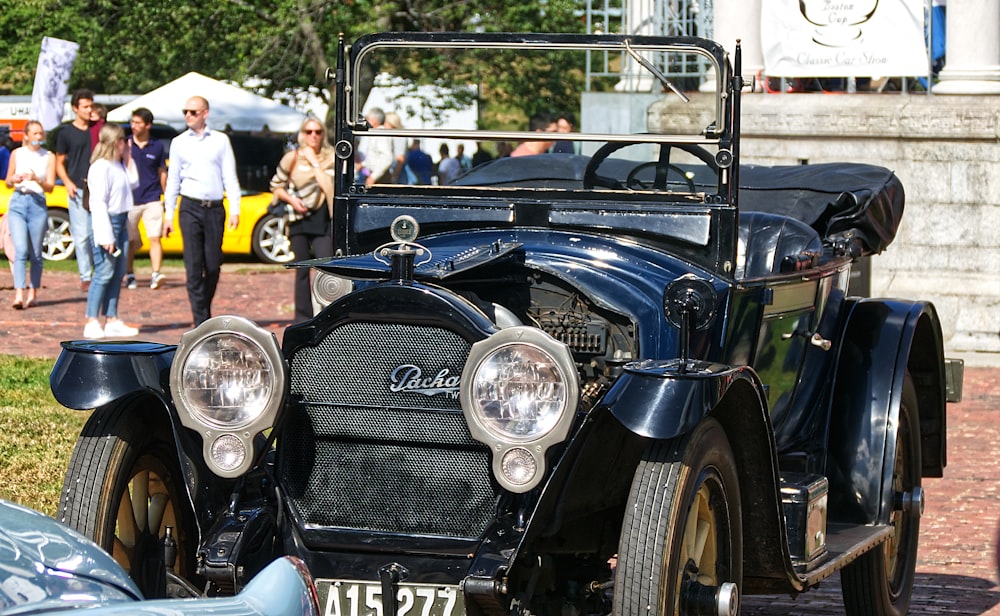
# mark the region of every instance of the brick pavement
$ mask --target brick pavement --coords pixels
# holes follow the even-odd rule
[[[998,491],[1000,472],[1000,426],[994,421],[1000,411],[1000,368],[967,368],[965,378],[963,403],[948,405],[948,465],[943,479],[925,479],[927,505],[922,525],[916,586],[910,614],[1000,615],[1000,591],[997,587],[995,550],[998,527]],[[7,276],[0,288],[0,353],[53,358],[59,353],[59,341],[82,337],[86,294],[81,293],[75,273],[45,272],[38,306],[20,312],[8,308],[12,293]],[[225,265],[214,307],[214,314],[242,314],[281,336],[281,332],[292,320],[292,273],[281,268],[239,263]],[[164,287],[155,291],[145,288],[123,291],[120,314],[127,323],[141,327],[140,338],[174,344],[190,326],[190,314],[181,269],[166,270],[168,278]],[[744,615],[844,615],[837,575],[800,597],[746,597]]]
[[[37,305],[17,312],[9,307],[13,297],[10,277],[0,273],[0,349],[0,353],[53,358],[59,354],[61,340],[82,339],[85,320],[86,294],[79,289],[79,277],[74,273],[44,271]],[[237,314],[249,318],[278,335],[293,321],[293,273],[279,266],[267,266],[254,263],[225,263],[213,307],[213,314]],[[119,316],[128,324],[140,328],[139,339],[174,344],[178,343],[181,335],[191,327],[191,313],[184,283],[184,270],[178,267],[163,269],[168,278],[159,290],[148,289],[149,270],[138,267],[140,287],[134,290],[123,289],[119,304]]]
[[[1000,591],[997,586],[996,542],[1000,512],[997,489],[1000,484],[1000,463],[996,453],[1000,447],[1000,426],[995,421],[1000,411],[1000,368],[966,368],[963,402],[948,405],[948,462],[943,479],[924,479],[927,503],[922,520],[915,588],[910,613],[916,615],[956,614],[1000,616]],[[747,597],[743,614],[748,615],[843,615],[838,576],[834,576],[815,590],[793,599],[786,597]]]

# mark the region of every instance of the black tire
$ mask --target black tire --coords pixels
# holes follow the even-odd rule
[[[894,509],[890,515],[890,522],[894,529],[891,538],[880,547],[868,552],[844,568],[841,576],[842,592],[847,613],[860,615],[887,616],[903,615],[908,612],[915,576],[921,507],[908,498],[920,491],[922,464],[920,446],[920,434],[916,390],[908,373],[904,381],[896,440],[896,450],[893,472]]]
[[[43,248],[42,252],[44,260],[57,261],[67,260],[75,254],[75,244],[70,232],[69,213],[65,208],[48,208],[48,218],[46,230],[43,239]]]
[[[742,529],[739,483],[732,451],[725,433],[718,421],[709,417],[687,436],[652,445],[637,468],[625,512],[614,583],[614,614],[635,614],[679,615],[695,613],[686,603],[698,587],[716,588],[725,583],[735,584],[737,591],[742,583]],[[697,534],[708,530],[708,540],[699,548],[694,541]],[[732,613],[738,613],[738,604],[732,606]]]
[[[95,410],[80,435],[70,460],[59,506],[58,519],[74,528],[108,551],[129,574],[147,598],[191,596],[194,587],[182,580],[191,580],[194,569],[194,542],[197,534],[183,484],[176,452],[170,435],[156,435],[147,420],[128,405],[117,404]],[[167,526],[172,527],[178,550],[173,572],[182,579],[163,585],[164,568],[162,542]]]
[[[287,233],[287,225],[283,218],[268,214],[259,220],[254,230],[251,242],[253,253],[262,261],[266,263],[280,264],[289,263],[295,259]]]

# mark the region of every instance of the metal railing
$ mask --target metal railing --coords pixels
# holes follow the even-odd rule
[[[586,0],[585,14],[588,33],[599,33],[665,36],[697,36],[711,39],[713,34],[713,0]],[[646,72],[639,70],[635,61],[619,53],[603,52],[588,56],[586,68],[588,90],[606,89],[600,85],[614,80],[614,89],[621,91],[649,91],[654,85]],[[705,59],[695,55],[680,57],[672,55],[668,63],[666,54],[654,54],[647,59],[678,82],[683,87],[696,86],[703,81],[709,66]]]

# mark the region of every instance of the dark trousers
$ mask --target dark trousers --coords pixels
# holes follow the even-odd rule
[[[225,209],[220,205],[207,208],[182,197],[179,213],[179,224],[183,239],[183,256],[186,272],[186,285],[194,323],[197,326],[211,317],[211,306],[218,284],[223,258],[221,245],[226,221]]]
[[[297,261],[313,258],[328,257],[333,256],[333,241],[331,235],[293,234],[289,237],[291,247]],[[300,322],[312,318],[313,312],[311,297],[310,268],[295,268],[295,286],[294,290],[295,312],[294,322]]]

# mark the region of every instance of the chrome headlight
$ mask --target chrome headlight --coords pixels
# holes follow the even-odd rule
[[[171,368],[170,381],[172,393],[182,425],[201,433],[204,444],[203,455],[210,469],[222,477],[235,477],[247,471],[254,458],[253,439],[260,432],[272,426],[285,394],[286,375],[284,360],[275,336],[247,319],[231,316],[223,316],[210,319],[195,329],[183,335]]]
[[[501,330],[487,339],[473,345],[463,373],[460,393],[462,406],[473,437],[490,446],[493,456],[493,470],[498,481],[508,490],[524,493],[539,484],[545,472],[545,453],[549,447],[565,439],[575,413],[579,394],[579,380],[569,347],[536,328],[516,326]]]

